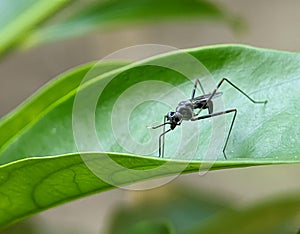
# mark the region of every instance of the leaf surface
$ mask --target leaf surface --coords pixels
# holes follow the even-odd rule
[[[192,69],[188,63],[183,63],[179,52],[157,56],[137,64],[113,63],[101,64],[89,74],[91,79],[79,88],[80,82],[94,64],[83,66],[64,74],[41,90],[0,122],[0,161],[2,165],[0,171],[0,224],[4,226],[22,219],[27,216],[64,202],[90,194],[148,179],[164,176],[198,171],[199,167],[205,169],[207,147],[212,137],[218,139],[222,135],[212,135],[210,129],[212,120],[200,122],[200,135],[195,152],[193,147],[186,147],[176,155],[173,151],[178,147],[180,132],[189,123],[185,122],[166,137],[166,156],[164,160],[157,158],[157,151],[151,153],[148,157],[135,153],[146,148],[143,144],[149,140],[149,130],[146,126],[161,120],[170,107],[153,100],[142,102],[132,110],[128,106],[123,105],[131,114],[127,123],[131,133],[119,138],[112,128],[111,116],[115,115],[120,119],[122,108],[114,108],[120,100],[143,100],[151,90],[150,84],[146,89],[132,89],[150,81],[156,84],[169,84],[183,90],[189,96],[194,84],[182,74],[171,69],[148,64],[158,62],[187,68],[193,78],[200,77],[196,69]],[[253,104],[230,86],[221,86],[225,108],[238,108],[238,115],[229,141],[227,154],[228,160],[224,160],[222,153],[213,156],[218,159],[213,165],[207,164],[214,169],[288,163],[299,163],[300,150],[299,145],[300,139],[299,106],[296,102],[300,99],[299,86],[299,70],[300,54],[283,52],[234,45],[221,45],[185,50],[207,67],[216,84],[223,76],[228,78],[255,99],[268,100],[266,105]],[[88,124],[88,114],[89,94],[101,96],[95,106],[95,131],[103,147],[102,151],[97,147],[89,149],[94,153],[78,153],[73,130],[75,94],[86,92],[86,106],[81,107],[78,117],[79,123]],[[159,101],[170,98],[176,103],[182,101],[179,96],[165,95],[163,88],[153,90]],[[132,136],[139,143],[131,153],[128,149],[130,144],[125,145],[117,140],[132,140]],[[94,167],[102,172],[105,177],[100,179],[86,165]],[[162,132],[158,129],[154,138],[154,151],[157,150],[157,136]],[[84,136],[88,143],[94,141],[82,130],[79,135]],[[192,154],[193,161],[184,160],[186,152]],[[229,125],[231,119],[226,117],[225,126]],[[211,147],[222,151],[222,145]],[[105,87],[100,95],[98,87]],[[106,180],[108,177],[113,181],[113,185]],[[114,167],[114,161],[121,167]]]

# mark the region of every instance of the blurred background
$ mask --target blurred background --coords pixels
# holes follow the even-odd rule
[[[64,41],[60,41],[32,48],[28,50],[14,52],[3,59],[0,64],[0,116],[4,116],[38,89],[57,75],[75,66],[95,60],[98,60],[119,49],[134,45],[151,43],[168,45],[180,48],[185,48],[224,43],[239,43],[268,48],[299,52],[300,48],[300,0],[210,0],[215,4],[241,18],[245,25],[242,30],[235,30],[227,24],[219,21],[207,20],[171,21],[155,23],[139,24],[132,24],[114,29],[99,31],[77,38]],[[235,169],[210,172],[204,176],[199,176],[198,173],[183,175],[166,186],[190,187],[201,193],[219,195],[238,206],[245,206],[269,197],[300,190],[299,175],[300,165],[282,166]],[[30,218],[18,226],[23,229],[34,230],[38,233],[83,233],[87,234],[104,233],[115,209],[125,204],[131,204],[143,198],[145,192],[131,192],[119,189],[107,192],[85,198],[54,208]],[[18,233],[13,227],[9,233]]]

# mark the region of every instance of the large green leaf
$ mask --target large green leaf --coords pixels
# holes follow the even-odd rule
[[[1,40],[0,47],[0,56],[7,52],[19,43],[23,41],[29,32],[35,28],[38,25],[51,16],[58,10],[72,1],[66,0],[55,1],[39,0],[22,0],[16,1],[4,0],[0,0],[0,36]]]
[[[113,152],[108,154],[92,149],[96,153],[78,155],[72,128],[72,111],[77,87],[91,65],[81,67],[64,75],[59,79],[42,89],[34,96],[0,123],[0,161],[2,165],[0,172],[0,222],[3,226],[60,203],[100,191],[146,179],[185,172],[197,171],[202,163],[207,143],[211,136],[209,120],[201,122],[201,136],[197,150],[193,155],[195,161],[177,161],[173,159],[158,160],[157,156],[151,157],[123,154],[128,152],[118,141],[111,145],[110,140],[115,137],[111,127],[111,114],[118,98],[125,90],[130,90],[128,99],[136,98],[130,88],[144,81],[162,81],[179,87],[188,80],[180,73],[164,67],[150,66],[149,62],[163,62],[188,68],[192,77],[199,77],[198,69],[192,69],[191,65],[179,60],[181,52],[164,55],[147,60],[139,65],[105,64],[99,66],[90,74],[91,80],[84,83],[79,92],[98,93],[93,88],[101,85],[115,74],[117,75],[104,89],[96,106],[96,131],[100,140],[104,142],[105,150]],[[229,86],[221,88],[227,108],[235,108],[239,111],[228,147],[228,156],[229,160],[225,161],[222,154],[218,155],[219,159],[211,169],[287,163],[299,163],[299,107],[296,102],[299,98],[299,69],[300,55],[296,53],[281,52],[234,45],[223,45],[187,50],[187,52],[203,63],[217,81],[222,77],[227,77],[254,98],[269,101],[266,105],[255,105]],[[143,103],[134,109],[129,119],[129,127],[136,141],[143,142],[149,138],[149,130],[144,127],[160,119],[170,109],[158,102],[151,101]],[[166,158],[172,158],[169,150],[177,147],[178,141],[175,137],[181,130],[177,129],[167,137],[166,148]],[[86,167],[85,163],[101,171],[105,177],[112,180],[113,186],[105,178],[99,179]],[[86,123],[88,112],[83,105],[79,117],[80,123]],[[118,169],[107,159],[112,159],[122,166],[122,170]],[[148,87],[139,94],[140,99],[152,89]],[[189,82],[186,88],[189,96],[193,85]],[[181,101],[178,96],[174,96],[175,103]],[[156,95],[164,90],[156,90]],[[134,149],[138,152],[143,146]],[[125,168],[131,168],[136,170],[129,171]],[[181,128],[189,124],[185,122]],[[89,101],[88,95],[86,101],[86,105]],[[187,153],[192,149],[186,148]],[[124,135],[124,139],[131,137]],[[185,155],[185,151],[178,155]],[[88,142],[92,140],[87,136]]]
[[[75,36],[79,36],[97,29],[109,29],[119,27],[129,23],[133,25],[148,22],[161,22],[161,20],[180,20],[187,21],[193,19],[206,19],[222,21],[230,26],[237,26],[239,22],[236,17],[210,2],[205,0],[166,0],[162,1],[158,0],[128,0],[124,1],[120,0],[113,0],[108,1],[98,1],[81,7],[73,13],[68,15],[68,17],[62,17],[58,21],[43,27],[32,34],[25,42],[25,46],[29,46],[63,39],[72,38]]]

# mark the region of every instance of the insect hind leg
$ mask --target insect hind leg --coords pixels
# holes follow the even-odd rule
[[[227,160],[226,152],[226,149],[230,135],[232,131],[233,125],[236,118],[237,113],[237,109],[230,109],[223,111],[209,114],[197,117],[198,118],[191,119],[191,121],[195,121],[199,120],[204,119],[215,117],[220,115],[224,115],[230,113],[234,113],[230,126],[223,149],[223,154],[225,159]]]
[[[263,101],[259,101],[255,100],[252,98],[242,90],[226,78],[222,78],[222,80],[218,83],[217,87],[213,90],[211,97],[208,100],[208,101],[211,100],[212,97],[217,91],[220,87],[225,81],[238,91],[242,94],[252,102],[256,104],[266,104],[267,102],[267,100]]]

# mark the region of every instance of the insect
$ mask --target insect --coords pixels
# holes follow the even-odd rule
[[[241,93],[246,97],[253,103],[258,104],[266,104],[268,100],[262,101],[257,101],[253,99],[243,91],[230,81],[226,78],[223,78],[217,85],[215,89],[210,93],[205,93],[204,89],[198,78],[196,79],[192,93],[191,99],[185,100],[180,102],[177,107],[175,111],[168,112],[164,117],[164,123],[157,126],[147,127],[149,128],[156,129],[163,126],[163,131],[159,138],[159,157],[164,157],[164,145],[165,135],[172,130],[173,130],[178,126],[180,126],[183,121],[196,121],[200,120],[214,117],[231,113],[233,113],[233,115],[229,130],[223,148],[223,154],[225,159],[227,159],[226,152],[225,152],[228,142],[233,126],[237,113],[237,109],[228,109],[224,111],[214,112],[213,107],[213,99],[222,95],[222,92],[218,92],[218,90],[225,81]],[[196,90],[198,85],[199,85],[203,95],[197,96],[195,97]],[[208,114],[200,115],[200,114],[203,109],[208,109]],[[171,127],[167,130],[164,128],[167,124]],[[195,110],[199,110],[196,113]]]

